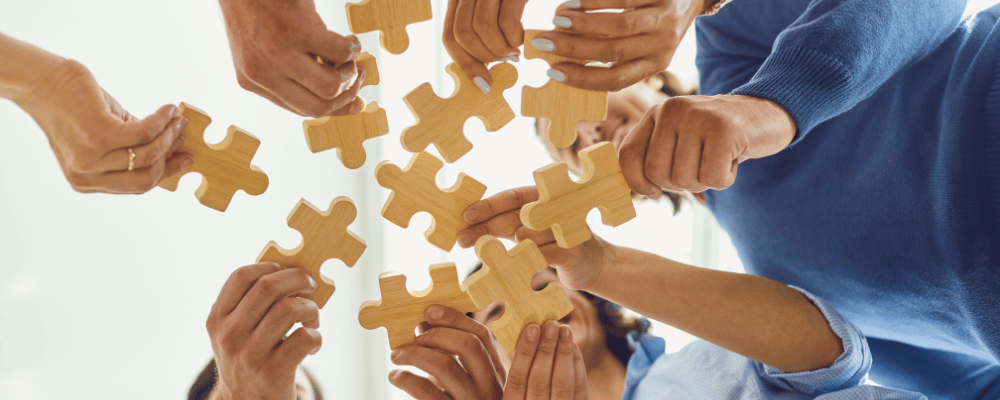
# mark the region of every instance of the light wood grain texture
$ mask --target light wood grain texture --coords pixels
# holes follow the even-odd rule
[[[503,91],[513,86],[517,79],[516,68],[506,63],[497,64],[490,69],[493,81],[489,94],[485,94],[461,72],[457,64],[453,63],[445,68],[455,81],[455,91],[450,97],[443,99],[434,94],[430,84],[424,83],[405,96],[403,100],[416,118],[416,124],[403,130],[401,136],[402,145],[407,151],[414,152],[423,151],[430,143],[434,145],[444,160],[450,163],[457,160],[471,149],[472,145],[464,135],[463,125],[468,118],[476,116],[483,122],[487,130],[491,132],[498,130],[511,121],[516,116],[503,96]]]
[[[500,241],[492,236],[486,235],[478,240],[475,249],[479,258],[483,263],[483,267],[464,281],[463,286],[470,295],[476,307],[484,309],[493,301],[505,301],[504,315],[489,325],[497,341],[507,351],[513,351],[521,330],[530,323],[540,324],[547,320],[559,320],[573,310],[573,306],[559,283],[553,283],[538,291],[532,290],[531,279],[537,272],[547,268],[547,263],[535,243],[530,240],[523,241],[508,252]]]
[[[523,225],[531,229],[538,231],[551,227],[560,247],[571,248],[583,243],[591,237],[591,232],[586,223],[586,214],[595,207],[599,209],[604,225],[617,226],[635,217],[635,209],[630,195],[631,191],[624,178],[612,143],[604,142],[590,146],[579,153],[583,166],[583,175],[578,184],[570,179],[567,165],[558,161],[534,172],[534,176],[539,192],[539,200],[525,205],[521,210],[520,217]]]
[[[381,299],[362,302],[359,313],[359,321],[362,327],[370,330],[385,326],[389,338],[390,348],[394,349],[412,342],[415,338],[414,331],[421,322],[425,321],[424,311],[428,306],[436,304],[449,307],[462,312],[475,312],[482,309],[476,307],[471,298],[460,285],[455,265],[450,263],[431,265],[429,272],[432,282],[428,288],[415,292],[410,292],[406,287],[406,276],[398,273],[387,272],[380,275],[379,280]]]
[[[269,242],[259,256],[257,262],[275,262],[284,266],[304,269],[316,282],[318,287],[316,291],[303,297],[312,299],[321,309],[335,290],[334,282],[320,273],[320,267],[327,260],[333,258],[341,260],[348,266],[353,266],[367,247],[364,241],[348,229],[348,225],[353,222],[357,214],[356,207],[349,198],[341,196],[332,200],[328,210],[321,211],[304,199],[299,201],[288,216],[288,226],[299,231],[302,235],[302,240],[296,248],[289,250],[279,247],[275,241]]]
[[[430,20],[432,16],[430,0],[366,0],[356,3],[347,3],[346,7],[349,30],[356,34],[380,30],[380,44],[384,49],[393,54],[402,54],[408,47],[410,41],[405,27],[409,24]]]
[[[466,226],[462,214],[469,205],[480,200],[485,193],[486,186],[461,172],[455,184],[450,188],[442,190],[437,185],[435,177],[443,165],[442,161],[427,152],[419,152],[413,156],[404,170],[386,161],[381,162],[376,168],[375,174],[379,185],[392,190],[381,212],[384,218],[401,227],[406,228],[412,216],[418,212],[428,212],[432,217],[432,223],[424,235],[429,242],[445,251],[450,251],[457,239],[457,232]]]
[[[181,115],[189,120],[186,130],[184,146],[194,157],[195,162],[191,167],[163,181],[159,186],[171,191],[175,191],[181,177],[188,172],[196,172],[202,175],[202,182],[195,194],[202,204],[218,211],[225,211],[238,189],[252,195],[260,195],[267,189],[269,181],[267,175],[250,163],[261,142],[253,135],[235,126],[230,126],[226,136],[219,144],[207,144],[204,140],[204,131],[211,122],[211,118],[204,112],[185,103],[181,103],[179,107]]]
[[[380,77],[375,56],[368,52],[362,52],[355,60],[359,73],[362,70],[366,71],[366,76],[364,81],[362,82],[361,87],[376,85],[380,83]]]
[[[335,148],[337,156],[347,168],[354,169],[361,167],[366,160],[366,153],[362,143],[366,140],[385,135],[389,132],[386,114],[385,110],[379,107],[378,102],[372,102],[360,113],[352,115],[338,116],[328,116],[303,122],[307,146],[314,153]]]
[[[549,119],[551,123],[547,132],[547,140],[557,147],[569,147],[576,139],[576,121],[603,121],[607,118],[608,100],[608,93],[604,92],[585,90],[568,86],[550,79],[542,88],[523,87],[521,115]],[[526,30],[524,40],[525,45],[524,56],[528,59],[541,58],[551,65],[560,62],[572,62],[585,65],[586,62],[555,55],[535,49],[530,43],[541,30]]]

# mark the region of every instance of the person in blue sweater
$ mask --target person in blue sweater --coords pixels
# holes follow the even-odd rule
[[[854,0],[736,0],[715,15],[697,20],[701,96],[671,98],[652,108],[626,136],[607,138],[617,144],[623,172],[635,192],[655,199],[665,189],[703,191],[708,206],[731,237],[748,272],[805,289],[832,304],[867,335],[873,356],[872,380],[888,386],[921,392],[935,399],[1000,399],[1000,212],[1000,37],[997,6],[962,21],[965,2],[948,0],[892,1]],[[500,219],[518,209],[517,199],[531,200],[531,194],[517,188],[467,209],[468,234],[499,233]],[[581,254],[602,257],[607,264],[626,262],[613,256],[621,250],[596,238],[576,249],[577,254],[547,255],[550,263],[573,265]]]

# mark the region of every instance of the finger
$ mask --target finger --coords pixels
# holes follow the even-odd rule
[[[484,200],[474,203],[465,209],[463,216],[465,221],[470,224],[474,224],[482,222],[495,216],[513,210],[519,210],[525,204],[538,200],[539,196],[536,186],[526,186],[518,188],[510,189],[498,193]]]
[[[253,348],[263,350],[258,361],[267,356],[277,346],[296,323],[303,323],[303,326],[318,330],[319,309],[315,302],[308,299],[296,297],[286,297],[273,304],[253,331],[249,342]]]
[[[236,321],[247,331],[259,324],[269,309],[280,300],[295,294],[313,292],[317,285],[304,270],[297,268],[288,268],[260,277],[246,293],[243,299],[231,314]]]
[[[677,138],[677,143],[675,147],[673,166],[671,170],[670,183],[677,188],[694,192],[701,192],[707,188],[698,180],[698,173],[699,171],[705,144],[701,136],[693,132],[679,132]]]
[[[184,133],[189,121],[181,116],[175,116],[164,130],[150,142],[139,146],[115,149],[104,155],[99,163],[104,171],[127,171],[132,159],[133,170],[150,167],[157,163],[163,163],[168,156],[173,154],[171,150],[173,146]]]
[[[672,105],[669,101],[662,104],[659,114],[660,118],[655,118],[655,131],[650,138],[644,162],[644,176],[651,182],[656,185],[658,191],[662,189],[675,190],[683,190],[676,186],[672,179],[674,167],[677,163],[675,158],[678,154],[678,135],[672,124],[673,120],[665,113],[669,113]]]
[[[110,193],[133,194],[141,194],[153,189],[160,181],[165,168],[165,164],[162,159],[161,162],[145,168],[136,169],[132,171],[117,171],[104,173],[99,175],[92,180],[89,186],[93,188],[100,188],[104,191]]]
[[[548,264],[554,267],[558,270],[562,271],[562,266],[569,265],[581,257],[581,251],[579,246],[568,249],[563,248],[558,245],[558,243],[554,242],[538,246],[540,251]]]
[[[527,1],[528,0],[504,0],[501,4],[499,14],[499,25],[507,44],[515,50],[523,44],[524,36],[524,29],[521,21]]]
[[[497,61],[504,57],[504,54],[495,54],[490,51],[476,30],[474,23],[477,2],[486,0],[458,0],[454,23],[454,31],[456,40],[465,50],[469,54],[482,63],[487,63]]]
[[[391,354],[391,361],[396,365],[409,365],[420,369],[437,378],[448,394],[454,398],[467,399],[477,398],[475,385],[466,371],[454,357],[426,347],[410,345],[395,349]]]
[[[656,60],[649,57],[617,62],[609,68],[601,66],[583,66],[575,63],[567,62],[557,63],[551,68],[564,74],[563,84],[587,90],[604,91],[618,91],[626,88],[666,68],[670,58]]]
[[[331,101],[352,86],[358,77],[358,71],[354,62],[348,62],[335,67],[318,62],[316,58],[304,54],[294,58],[294,64],[290,66],[289,75],[292,79],[307,89],[322,100]]]
[[[332,31],[324,31],[317,34],[308,36],[308,50],[311,55],[321,57],[323,61],[337,65],[346,64],[350,63],[360,55],[361,51],[361,46],[358,38],[354,35],[350,35],[344,36]]]
[[[552,229],[546,229],[542,231],[536,231],[526,227],[522,226],[515,231],[515,241],[519,243],[526,240],[530,240],[540,247],[552,243],[556,243],[556,238]]]
[[[606,38],[578,35],[556,31],[547,31],[538,35],[537,39],[545,39],[552,42],[552,46],[548,52],[557,55],[579,60],[583,60],[607,62],[615,62],[638,59],[660,53],[661,49],[667,45],[653,40],[654,36],[646,34],[641,34],[619,38]]]
[[[528,379],[528,386],[526,399],[531,400],[547,400],[550,398],[553,363],[559,336],[559,326],[555,321],[549,320],[542,325],[542,335],[531,368]]]
[[[517,49],[509,45],[503,34],[499,25],[501,4],[501,0],[477,0],[475,7],[475,13],[473,17],[473,28],[489,52],[501,59],[509,55],[517,53]]]
[[[280,371],[292,371],[293,374],[304,359],[309,355],[317,353],[322,345],[322,337],[318,330],[306,327],[300,327],[285,339],[281,343],[275,351],[270,363]]]
[[[239,85],[244,89],[254,93],[293,113],[300,116],[305,116],[305,114],[290,105],[270,91],[259,85],[244,75],[237,71],[237,80]]]
[[[559,337],[552,372],[551,395],[551,399],[556,400],[573,400],[575,396],[576,382],[574,363],[574,348],[576,347],[572,340],[570,327],[565,324],[559,327]]]
[[[450,0],[445,22],[443,33],[443,43],[448,53],[470,80],[477,84],[480,90],[487,94],[492,84],[492,76],[487,68],[486,63],[478,60],[472,55],[468,53],[464,47],[458,41],[455,31],[455,27],[456,11],[460,0]]]
[[[661,0],[581,0],[578,10],[590,11],[594,10],[615,9],[631,9],[648,6],[656,3]]]
[[[358,94],[368,72],[362,70],[352,85],[344,92],[332,100],[334,110],[326,114],[335,116],[356,114],[364,110],[365,104],[364,100],[359,97]]]
[[[290,79],[280,79],[271,86],[272,92],[285,103],[302,115],[318,118],[326,115],[338,109],[340,107],[334,107],[333,101],[322,99],[295,80]]]
[[[492,359],[485,346],[493,347],[489,341],[484,343],[476,335],[463,331],[446,327],[434,327],[416,338],[415,345],[436,350],[448,355],[457,356],[460,363],[471,377],[476,388],[481,395],[489,393],[496,384],[497,372],[494,365],[495,355]]]
[[[161,133],[166,129],[175,116],[179,115],[179,108],[175,105],[165,105],[149,116],[141,120],[131,120],[124,123],[120,134],[110,138],[110,144],[109,148],[123,148],[140,146],[151,142]]]
[[[584,11],[564,9],[557,10],[555,22],[561,22],[555,25],[569,33],[591,37],[621,38],[656,31],[662,28],[662,11],[658,8],[648,7],[616,12],[589,13]]]
[[[732,148],[721,141],[710,138],[705,143],[698,174],[698,181],[708,188],[719,189],[725,189],[732,185],[736,179],[735,170],[738,165],[738,154],[735,154]]]
[[[224,284],[212,308],[212,314],[220,316],[225,316],[231,314],[257,280],[262,277],[284,269],[279,264],[271,262],[264,262],[241,267],[232,273]]]
[[[515,353],[512,360],[504,390],[504,400],[518,400],[526,398],[530,371],[538,346],[541,331],[538,325],[530,324],[523,329],[520,337],[515,347]]]
[[[479,238],[485,235],[489,235],[500,238],[512,238],[517,229],[522,226],[520,218],[520,210],[513,210],[496,216],[479,224],[473,225],[460,232],[458,243],[460,247],[468,248],[474,245]]]
[[[588,385],[586,368],[581,351],[574,343],[572,348],[573,352],[573,361],[575,373],[575,396],[574,400],[587,400],[589,387]],[[570,336],[572,343],[572,332]]]
[[[446,327],[473,334],[479,339],[493,364],[494,369],[502,376],[504,375],[504,369],[500,360],[489,331],[484,325],[460,312],[452,308],[438,305],[432,305],[425,309],[425,315],[426,321],[429,327]]]
[[[628,185],[634,192],[654,199],[659,197],[659,187],[648,179],[645,171],[646,158],[649,152],[650,141],[656,127],[654,116],[659,112],[661,105],[649,109],[639,122],[623,139],[618,151],[618,155],[621,171]]]
[[[389,380],[391,384],[404,391],[416,400],[443,400],[452,399],[448,395],[436,386],[427,378],[418,376],[408,371],[394,370],[389,373]]]
[[[164,169],[159,180],[158,180],[157,185],[181,172],[191,167],[194,162],[194,157],[190,153],[182,152],[175,152],[174,155],[170,156],[165,163]]]

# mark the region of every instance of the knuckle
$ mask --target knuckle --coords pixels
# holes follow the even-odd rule
[[[559,398],[569,398],[573,391],[574,387],[570,382],[563,380],[559,379],[553,381],[551,387],[552,397]]]
[[[513,373],[515,374],[510,374],[507,378],[506,386],[509,387],[515,388],[519,390],[524,388],[528,385],[528,380],[526,375],[521,373]]]
[[[613,31],[618,34],[624,36],[631,35],[636,29],[637,23],[635,19],[627,16],[623,14],[617,14],[613,23],[612,26]]]
[[[83,175],[72,172],[66,174],[67,181],[73,189],[79,192],[84,193],[84,189],[88,186],[88,181]]]
[[[266,296],[274,296],[278,294],[279,288],[279,284],[278,279],[274,277],[269,275],[258,279],[255,285],[260,294]]]
[[[234,271],[231,275],[231,277],[235,282],[245,284],[251,282],[257,278],[253,275],[252,270],[250,266],[242,266]]]
[[[272,310],[280,316],[286,316],[291,317],[295,315],[300,309],[298,302],[294,298],[286,297],[281,299],[272,306]]]
[[[547,382],[539,381],[530,382],[528,387],[529,397],[536,397],[540,398],[544,397],[548,397],[549,393],[550,386]]]

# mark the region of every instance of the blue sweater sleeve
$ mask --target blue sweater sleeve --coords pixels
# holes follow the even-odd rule
[[[930,53],[956,30],[965,8],[966,0],[811,0],[800,15],[777,36],[766,59],[750,80],[731,92],[772,100],[783,106],[793,117],[799,128],[793,144],[807,135],[813,127],[850,109],[870,95],[899,70]],[[754,26],[730,26],[750,36],[768,34],[767,24],[785,24],[779,11],[757,19]],[[803,0],[770,0],[793,8],[800,7]],[[719,16],[732,18],[737,9],[723,9]],[[737,54],[729,63],[738,64],[742,61]],[[722,55],[739,53],[722,48]],[[724,65],[724,61],[717,58],[713,65]],[[699,35],[705,35],[703,27],[699,25]]]

